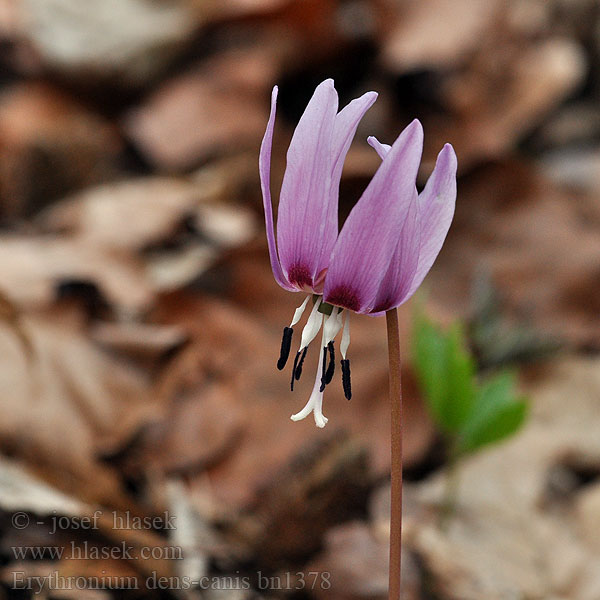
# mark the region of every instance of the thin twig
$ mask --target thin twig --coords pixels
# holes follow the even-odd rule
[[[397,308],[386,312],[389,362],[389,387],[391,411],[391,507],[390,540],[389,587],[389,600],[399,600],[401,592],[401,545],[402,523],[402,405],[400,343]]]

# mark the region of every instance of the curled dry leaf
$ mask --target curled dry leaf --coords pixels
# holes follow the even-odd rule
[[[241,155],[229,160],[220,161],[204,167],[190,178],[144,177],[92,188],[65,200],[45,211],[36,221],[41,230],[82,245],[93,256],[106,256],[107,264],[113,264],[118,257],[141,267],[139,276],[147,290],[136,290],[132,295],[132,302],[150,288],[153,293],[183,287],[197,277],[217,260],[223,252],[245,243],[255,233],[255,219],[250,210],[231,202],[250,176],[248,156]],[[103,280],[90,276],[91,281],[105,287]],[[72,272],[72,278],[76,280],[78,274]],[[133,277],[130,288],[137,283]]]
[[[477,268],[482,267],[489,271],[510,313],[525,318],[543,334],[583,346],[597,347],[600,334],[598,295],[600,240],[597,234],[600,212],[593,196],[562,189],[543,177],[529,165],[512,161],[481,167],[461,183],[461,192],[453,225],[441,254],[426,283],[431,287],[432,300],[460,314],[469,303],[468,291]]]
[[[256,148],[260,142],[268,115],[265,98],[275,77],[275,60],[268,50],[260,47],[253,47],[244,52],[238,51],[220,55],[183,74],[165,82],[140,106],[132,110],[125,117],[123,123],[125,131],[139,149],[155,166],[168,171],[180,171],[192,168],[216,153],[225,154],[242,149]]]
[[[5,219],[27,215],[37,211],[52,201],[74,190],[109,178],[115,174],[117,157],[123,146],[115,129],[111,123],[81,105],[58,88],[43,83],[25,82],[6,88],[0,96],[0,197],[2,201],[1,217]]]
[[[402,3],[390,32],[383,44],[383,63],[389,69],[400,73],[423,69],[448,69],[458,65],[481,44],[482,36],[489,34],[497,20],[502,3],[498,0],[476,3],[466,0],[435,0],[424,3],[417,0],[409,0]]]
[[[146,382],[141,375],[99,351],[78,331],[69,326],[64,319],[53,320],[47,316],[23,318],[23,325],[34,347],[36,360],[32,365],[26,359],[22,346],[12,330],[5,325],[0,325],[0,342],[4,358],[0,365],[0,378],[4,395],[2,402],[1,434],[3,450],[23,460],[47,480],[78,498],[123,508],[129,505],[116,474],[100,462],[98,456],[100,448],[117,443],[131,434],[152,412],[152,403],[148,402]]]
[[[188,41],[198,25],[195,15],[185,0],[175,0],[164,3],[149,2],[145,0],[90,0],[83,5],[77,0],[23,0],[20,4],[25,34],[47,65],[71,77],[78,77],[83,81],[96,79],[118,81],[125,84],[140,85],[156,74]]]
[[[152,290],[145,276],[141,262],[129,254],[109,252],[76,239],[55,236],[49,237],[5,234],[0,236],[0,268],[3,278],[3,286],[14,303],[23,307],[43,307],[51,305],[55,299],[58,286],[64,282],[81,282],[97,286],[104,297],[124,312],[135,314],[147,307],[152,300]]]
[[[448,78],[445,94],[456,120],[436,121],[436,140],[432,148],[438,148],[441,139],[450,139],[460,156],[463,170],[469,163],[502,156],[582,83],[586,70],[586,60],[580,45],[569,40],[551,39],[538,43],[509,47],[500,58],[491,47],[481,52],[469,69],[454,77]],[[451,131],[460,132],[458,136]]]
[[[196,206],[207,199],[202,189],[184,180],[165,177],[149,177],[128,180],[90,188],[56,204],[39,217],[38,222],[43,231],[78,238],[91,245],[112,250],[139,251],[175,234],[187,217],[192,216]]]
[[[315,577],[316,584],[314,588],[315,596],[320,599],[335,600],[383,600],[388,597],[388,589],[389,577],[388,573],[389,555],[388,539],[377,536],[372,527],[363,522],[349,522],[329,530],[325,538],[325,549],[306,567],[306,571],[320,574]],[[420,587],[420,574],[409,553],[405,550],[402,557],[402,594],[404,600],[418,600],[422,598]],[[325,580],[328,585],[322,585]]]

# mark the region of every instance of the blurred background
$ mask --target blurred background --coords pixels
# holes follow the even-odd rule
[[[311,419],[293,424],[288,417],[303,406],[312,387],[316,356],[308,356],[305,376],[290,394],[288,373],[275,370],[282,329],[301,300],[276,286],[268,264],[257,163],[273,84],[280,85],[272,174],[275,199],[285,167],[285,153],[293,129],[317,83],[333,76],[343,105],[368,90],[379,91],[379,99],[363,120],[345,165],[340,197],[342,215],[347,214],[379,164],[366,135],[390,143],[415,116],[425,125],[424,183],[444,142],[453,143],[459,159],[458,206],[449,236],[419,300],[429,317],[442,325],[460,320],[482,376],[502,366],[513,369],[530,404],[529,420],[517,437],[464,460],[456,511],[446,528],[436,523],[449,452],[418,388],[410,354],[413,302],[401,309],[405,406],[405,596],[406,600],[600,599],[600,2],[587,0],[0,0],[0,598],[280,598],[377,599],[387,597],[389,431],[385,326],[382,319],[352,319],[353,399],[347,403],[337,380],[327,390],[324,408],[330,424],[318,431]]]

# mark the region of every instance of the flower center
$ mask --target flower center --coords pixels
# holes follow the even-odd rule
[[[353,289],[346,285],[340,285],[333,289],[327,296],[327,302],[331,304],[357,312],[360,308],[360,301],[358,295]]]
[[[313,284],[313,278],[308,268],[304,265],[296,264],[289,269],[288,275],[288,279],[291,284],[296,285],[300,289],[312,290]]]

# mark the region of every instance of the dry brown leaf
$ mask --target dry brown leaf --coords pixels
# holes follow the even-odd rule
[[[64,318],[23,316],[23,325],[32,341],[36,359],[30,364],[13,332],[4,325],[0,325],[0,341],[4,358],[0,366],[0,377],[4,393],[1,423],[3,450],[20,458],[51,483],[80,499],[123,507],[129,506],[116,473],[100,462],[98,456],[101,448],[113,445],[128,437],[152,412],[152,404],[147,402],[148,385],[140,374],[110,358],[96,348]]]
[[[548,113],[573,92],[582,81],[586,70],[585,58],[579,45],[569,40],[549,39],[541,42],[506,46],[502,54],[497,54],[495,45],[484,48],[474,60],[460,74],[448,78],[442,94],[453,116],[433,117],[429,126],[435,134],[426,139],[430,155],[434,156],[444,142],[449,141],[454,145],[463,169],[475,162],[504,155],[525,135],[533,129]]]
[[[235,393],[240,391],[226,384],[208,383],[204,385],[197,385],[193,391],[183,389],[171,390],[171,403],[164,413],[164,418],[144,433],[143,446],[138,469],[157,469],[165,473],[194,473],[208,468],[228,458],[228,455],[236,450],[240,437],[245,431],[240,403]],[[189,356],[182,356],[183,362],[189,362]],[[194,353],[193,347],[187,353]]]
[[[600,336],[600,310],[597,291],[600,274],[600,239],[597,235],[600,213],[593,197],[560,189],[544,178],[529,165],[514,161],[484,166],[461,182],[456,214],[445,245],[426,283],[435,302],[458,314],[465,314],[465,308],[469,306],[469,292],[476,270],[483,267],[491,273],[501,294],[505,298],[509,312],[528,319],[539,331],[580,345],[597,347]]]
[[[114,127],[98,115],[89,111],[56,87],[41,83],[27,82],[7,88],[0,96],[0,196],[2,200],[2,218],[10,218],[31,214],[61,196],[74,190],[109,178],[115,174],[117,156],[122,149],[122,144]]]
[[[598,528],[588,518],[596,511],[593,488],[575,485],[568,495],[557,502],[549,491],[553,472],[558,466],[575,471],[582,466],[597,474],[600,470],[598,399],[600,395],[598,359],[567,358],[552,364],[526,387],[532,403],[532,418],[523,431],[512,440],[463,461],[457,512],[445,533],[421,514],[416,518],[407,519],[405,539],[409,547],[417,552],[431,578],[432,587],[441,598],[455,600],[504,599],[510,597],[568,598],[574,600],[595,600],[600,589],[598,545],[583,531],[587,527]],[[439,474],[418,489],[420,503],[426,507],[439,506],[443,488],[443,475]]]
[[[320,573],[315,578],[314,597],[330,600],[357,600],[361,599],[382,600],[388,597],[388,582],[389,547],[385,537],[379,538],[370,526],[363,522],[352,522],[330,529],[326,536],[325,549],[306,567],[306,571]],[[402,561],[402,597],[406,600],[420,600],[422,597],[420,589],[420,574],[408,552],[403,552]]]
[[[84,5],[76,0],[23,0],[20,5],[25,34],[47,65],[71,77],[77,77],[82,81],[94,79],[137,85],[143,84],[169,62],[182,48],[194,32],[198,24],[195,14],[184,0],[161,3],[148,2],[144,0],[91,0]]]
[[[394,26],[383,43],[383,53],[382,58],[387,68],[400,73],[423,69],[448,69],[456,66],[478,47],[483,36],[488,35],[496,21],[503,3],[498,0],[474,3],[470,0],[435,0],[427,2],[416,0],[404,0],[400,5],[397,14],[391,14],[390,18],[394,19]]]
[[[154,366],[168,355],[173,353],[184,344],[188,338],[186,334],[181,328],[133,322],[113,322],[99,321],[93,325],[89,337],[95,342],[118,353],[121,353]]]
[[[223,154],[258,148],[268,116],[268,91],[275,77],[275,64],[267,48],[256,47],[244,52],[240,51],[226,53],[204,62],[200,66],[164,83],[141,106],[134,109],[125,116],[123,123],[126,132],[140,150],[155,166],[168,171],[179,171],[189,169],[217,153]]]
[[[259,489],[255,501],[226,531],[226,535],[246,550],[248,558],[271,569],[282,568],[304,560],[320,548],[323,535],[330,527],[359,513],[371,481],[366,450],[354,441],[343,435],[331,434],[304,446],[287,464]]]
[[[124,312],[134,314],[147,307],[152,299],[152,290],[145,276],[141,262],[131,255],[116,251],[112,252],[87,244],[81,240],[52,236],[36,236],[3,234],[0,238],[0,269],[3,279],[3,288],[14,303],[26,307],[43,307],[52,304],[55,299],[58,286],[64,282],[81,282],[96,285],[104,297]]]

